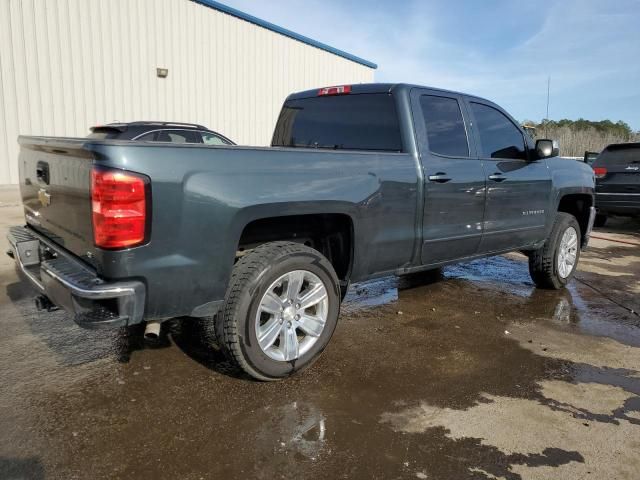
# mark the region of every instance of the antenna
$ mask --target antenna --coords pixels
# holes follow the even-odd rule
[[[549,109],[550,91],[550,75],[548,78],[547,91],[547,96],[546,111],[546,115],[547,121],[549,118]]]
[[[548,130],[547,132],[547,127],[549,119],[549,113],[550,93],[550,76],[548,76],[547,89],[547,98],[546,107],[545,128],[545,137],[547,136]]]

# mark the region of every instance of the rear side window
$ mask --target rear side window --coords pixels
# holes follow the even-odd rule
[[[327,96],[288,100],[283,107],[274,132],[272,146],[290,147],[323,148],[341,150],[364,150],[402,152],[402,143],[400,129],[394,99],[387,93],[381,94],[366,94]]]
[[[479,134],[482,147],[482,158],[509,159],[526,159],[527,157],[522,133],[505,115],[498,110],[489,106],[479,103],[471,102],[471,106],[475,119],[476,127]]]
[[[136,138],[137,141],[154,141],[156,137],[156,133],[158,132],[152,132],[145,134]]]
[[[460,157],[469,157],[469,152],[468,143],[463,119],[460,107],[458,101],[453,98],[427,95],[423,95],[420,100],[423,115],[427,132],[427,137],[429,145],[429,149],[432,153],[449,156]]]
[[[196,131],[180,130],[163,130],[156,133],[155,141],[160,142],[183,143],[201,143],[201,138],[200,133]]]
[[[94,128],[91,134],[88,135],[87,138],[100,140],[109,139],[116,139],[120,135],[120,131],[116,129],[110,128]]]

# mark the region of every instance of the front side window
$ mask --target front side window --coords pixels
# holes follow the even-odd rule
[[[202,137],[202,142],[207,145],[229,145],[229,143],[219,136],[212,133],[207,132],[203,132],[201,133]]]
[[[520,159],[524,160],[527,158],[523,135],[519,129],[502,113],[498,110],[490,106],[474,102],[470,103],[475,118],[476,126],[479,135],[482,148],[481,155],[484,158],[507,159]]]
[[[468,144],[464,122],[458,101],[454,98],[427,95],[423,95],[420,100],[422,112],[423,113],[429,146],[429,150],[436,154],[457,157],[469,157],[469,151]]]
[[[284,105],[276,125],[271,146],[332,149],[337,150],[362,150],[399,152],[403,149],[398,117],[393,97],[387,93],[378,94],[359,94],[313,97],[288,100]]]

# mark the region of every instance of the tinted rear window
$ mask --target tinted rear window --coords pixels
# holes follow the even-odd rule
[[[102,140],[105,139],[114,139],[118,138],[121,133],[119,130],[111,128],[95,128],[92,132],[87,138]]]
[[[596,166],[625,166],[634,163],[640,163],[640,144],[629,144],[631,145],[619,146],[615,146],[607,147],[597,158],[593,165]]]
[[[290,100],[285,103],[276,126],[272,142],[272,146],[319,148],[351,150],[402,151],[402,144],[399,123],[394,101],[390,94],[371,94],[328,96]]]

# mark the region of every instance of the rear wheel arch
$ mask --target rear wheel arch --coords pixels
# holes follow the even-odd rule
[[[341,283],[346,286],[349,281],[353,267],[355,243],[355,223],[352,215],[345,213],[300,213],[300,214],[252,216],[239,230],[236,243],[236,260],[254,248],[265,243],[279,241],[287,241],[303,244],[315,249],[324,255],[332,265]]]

